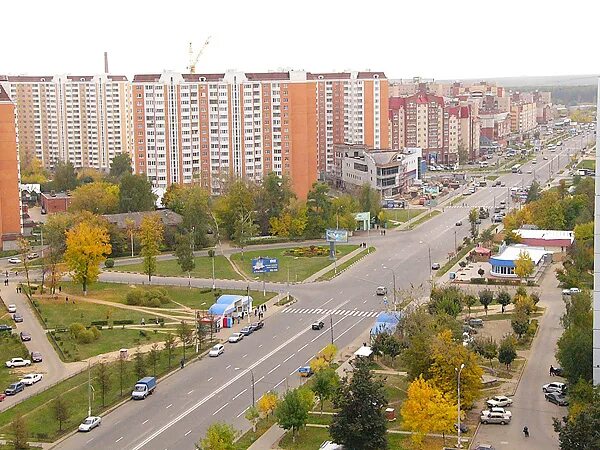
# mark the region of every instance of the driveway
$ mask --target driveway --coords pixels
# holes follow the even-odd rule
[[[509,425],[482,425],[473,440],[473,448],[480,443],[489,443],[494,445],[497,450],[510,450],[522,448],[529,450],[550,450],[559,448],[557,435],[553,430],[552,417],[561,417],[567,413],[567,407],[560,407],[546,401],[541,386],[552,381],[564,381],[561,377],[549,377],[549,365],[557,366],[555,358],[556,343],[562,332],[560,318],[564,311],[564,304],[555,274],[557,265],[550,265],[540,282],[541,286],[541,296],[540,305],[547,309],[541,319],[538,334],[533,343],[527,363],[515,394],[512,410],[513,418]],[[530,437],[526,439],[522,433],[524,425],[530,429]]]

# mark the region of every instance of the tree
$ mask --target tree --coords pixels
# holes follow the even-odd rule
[[[384,409],[387,405],[382,382],[374,380],[370,371],[368,361],[360,359],[355,364],[352,377],[349,381],[346,376],[340,386],[333,400],[334,406],[338,409],[329,428],[330,434],[334,441],[355,450],[384,450],[388,448],[386,432],[386,420],[384,414]]]
[[[151,367],[152,365],[153,372],[153,376],[155,376],[156,378],[157,371],[156,369],[157,363],[160,357],[159,348],[158,343],[154,343],[151,347],[151,348],[148,354],[148,362]]]
[[[55,419],[59,422],[59,431],[62,431],[62,424],[68,420],[70,416],[70,412],[68,406],[66,402],[60,394],[59,396],[54,399],[53,404],[53,411]]]
[[[511,297],[509,293],[505,290],[503,290],[498,293],[497,298],[497,302],[501,305],[502,309],[502,313],[506,312],[505,311],[506,306],[508,306],[511,302]]]
[[[191,276],[191,272],[195,267],[195,261],[192,248],[193,244],[193,236],[187,232],[186,234],[178,235],[176,241],[175,254],[177,258],[177,262],[183,272],[187,272],[188,276],[189,280]]]
[[[126,370],[126,358],[122,356],[120,356],[118,360],[119,362],[119,370],[120,390],[120,395],[122,398],[123,394],[124,382],[124,378]]]
[[[232,236],[234,242],[241,248],[242,258],[243,260],[244,253],[244,249],[248,241],[258,233],[258,225],[254,223],[254,213],[250,211],[246,213],[242,212],[241,211],[239,216],[235,218],[234,228],[234,232]]]
[[[245,417],[246,419],[252,423],[252,428],[253,432],[256,432],[256,426],[258,421],[260,417],[260,414],[258,410],[255,406],[251,406],[246,410]]]
[[[256,220],[262,235],[268,235],[270,228],[270,219],[280,217],[292,199],[294,199],[295,195],[292,189],[291,181],[289,177],[285,175],[280,178],[275,172],[269,172],[264,179],[256,197],[256,206],[257,216]]]
[[[250,212],[255,211],[255,198],[256,186],[242,179],[236,179],[227,185],[225,191],[221,196],[217,198],[214,204],[214,212],[219,225],[219,229],[224,231],[227,238],[233,239],[237,229],[240,232],[240,226],[239,222],[241,218],[247,219],[249,215],[253,221],[253,214]],[[243,235],[247,238],[250,235]]]
[[[566,303],[565,313],[561,319],[562,324],[565,329],[557,343],[557,351],[556,356],[565,372],[566,376],[570,383],[575,384],[580,378],[588,381],[592,379],[593,318],[592,301],[589,291],[578,294],[569,296],[570,298],[564,302]]]
[[[193,234],[194,247],[203,247],[207,246],[209,242],[207,236],[209,226],[213,221],[210,212],[210,195],[205,189],[197,185],[184,186],[176,184],[172,184],[167,190],[162,200],[164,205],[168,208],[179,214],[183,217],[182,226]]]
[[[457,411],[453,401],[448,395],[444,395],[442,391],[435,387],[431,381],[424,380],[422,376],[420,376],[410,384],[407,391],[407,397],[402,406],[401,413],[404,425],[408,430],[413,432],[411,438],[416,446],[420,445],[425,435],[431,433],[447,433],[452,432],[454,424],[456,420]]]
[[[308,409],[306,404],[301,399],[299,391],[301,388],[293,389],[287,392],[284,397],[275,410],[275,416],[280,427],[286,430],[292,430],[292,442],[295,442],[297,432],[301,427],[305,426],[308,419]]]
[[[330,189],[326,183],[317,182],[313,184],[307,196],[307,224],[305,234],[308,237],[322,237],[326,228],[330,226],[332,221],[333,211],[331,200],[328,194]]]
[[[469,218],[470,227],[470,231],[472,239],[476,239],[478,233],[477,228],[477,221],[479,217],[479,212],[477,208],[472,208],[469,213],[468,220]]]
[[[28,440],[29,434],[26,421],[21,414],[17,414],[11,423],[12,439],[11,443],[15,450],[26,450],[30,449]]]
[[[26,276],[27,290],[26,294],[29,299],[31,299],[31,289],[29,273],[30,265],[30,260],[29,255],[31,252],[31,244],[26,238],[20,237],[17,242],[18,247],[25,273]]]
[[[80,211],[85,210],[99,215],[110,214],[118,212],[119,196],[119,186],[103,181],[99,181],[83,185],[74,190],[71,196],[71,203],[69,209],[72,211]]]
[[[540,199],[540,185],[538,181],[534,180],[531,184],[531,185],[528,191],[526,200],[525,201],[526,204],[529,203],[536,201]]]
[[[146,376],[146,370],[145,361],[142,353],[141,353],[138,348],[134,357],[134,369],[136,376],[138,379],[142,378]]]
[[[133,170],[132,167],[132,163],[130,155],[126,153],[119,153],[114,156],[111,162],[109,176],[113,179],[118,181],[125,175],[132,174]]]
[[[470,317],[471,313],[471,309],[477,302],[478,301],[477,297],[471,294],[468,294],[464,296],[463,300],[468,309],[468,314]]]
[[[513,231],[512,230],[508,230],[507,232],[506,230],[504,237],[504,242],[508,245],[521,243],[521,237]]]
[[[588,450],[600,448],[600,434],[598,430],[600,430],[600,402],[596,401],[589,404],[584,407],[576,414],[571,413],[568,418],[564,416],[561,420],[554,418],[554,429],[559,435],[559,441],[561,450]]]
[[[62,213],[58,213],[49,216],[46,222],[42,227],[42,232],[44,236],[45,252],[43,263],[45,268],[47,263],[50,278],[49,285],[51,294],[54,294],[57,285],[64,272],[65,268],[62,262],[66,248],[66,231],[73,226],[73,219],[70,214]],[[42,281],[43,283],[46,270],[44,269],[42,273]]]
[[[71,229],[67,231],[65,258],[66,264],[68,268],[73,274],[73,280],[82,285],[84,295],[87,295],[87,286],[97,280],[100,271],[99,265],[111,251],[108,234],[105,228],[83,221],[76,225]]]
[[[277,393],[273,391],[266,392],[258,401],[257,406],[259,411],[269,417],[270,414],[274,412],[277,406],[279,399]]]
[[[522,280],[526,279],[533,274],[534,268],[535,266],[529,254],[523,250],[519,252],[519,256],[515,262],[515,266],[514,271],[517,276]]]
[[[493,293],[490,289],[485,289],[479,292],[479,300],[484,308],[486,316],[488,312],[488,307],[493,301]]]
[[[333,199],[332,204],[332,208],[334,215],[331,219],[335,219],[335,224],[336,228],[344,229],[354,231],[356,227],[356,222],[355,215],[358,211],[359,207],[357,201],[350,195],[346,194]]]
[[[491,367],[493,368],[493,361],[498,355],[498,346],[495,340],[491,337],[484,337],[476,339],[474,347],[477,353],[479,353],[481,356],[489,361]]]
[[[145,175],[140,175],[124,174],[120,180],[119,187],[119,211],[123,213],[127,212],[150,211],[155,209],[156,196],[152,191],[152,185]]]
[[[272,217],[269,219],[271,235],[274,235],[289,238],[299,238],[303,236],[308,222],[307,213],[307,208],[305,204],[297,200],[292,199],[290,203],[283,213],[278,217]]]
[[[358,201],[360,212],[370,212],[371,218],[376,218],[379,214],[382,209],[381,202],[381,197],[379,193],[376,189],[372,188],[369,183],[364,183],[361,187],[359,192]]]
[[[484,246],[490,246],[493,242],[494,233],[493,232],[491,228],[486,228],[481,232],[480,237],[480,239]]]
[[[218,423],[211,424],[208,428],[205,437],[195,446],[199,450],[235,450],[235,445],[234,443],[238,433],[236,431],[230,424],[216,422]]]
[[[515,359],[517,355],[516,350],[516,345],[514,337],[510,336],[510,335],[503,338],[501,342],[499,347],[498,358],[499,362],[506,365],[507,370],[510,370],[510,366]]]
[[[464,368],[461,373],[461,403],[468,406],[472,405],[474,401],[478,398],[481,387],[481,379],[483,371],[477,362],[477,358],[475,354],[460,343],[454,340],[449,330],[443,330],[437,335],[432,344],[432,351],[433,363],[430,370],[432,380],[436,387],[453,397],[457,391],[457,377],[455,369],[464,364]]]
[[[429,311],[432,314],[445,313],[455,318],[462,310],[462,306],[464,294],[460,288],[456,286],[434,287],[431,290],[430,301],[428,305]]]
[[[59,161],[56,165],[54,171],[54,177],[52,183],[54,190],[60,192],[65,191],[69,191],[75,189],[79,184],[75,170],[74,165],[70,162],[65,162]]]
[[[101,361],[97,364],[96,373],[96,380],[99,386],[102,400],[102,406],[105,407],[105,398],[107,390],[110,386],[111,376],[111,372],[109,367],[106,362]]]
[[[164,348],[167,352],[168,358],[168,368],[171,369],[172,352],[175,347],[175,341],[173,336],[169,331],[166,336],[164,342]]]
[[[177,333],[181,343],[183,347],[183,359],[185,362],[185,353],[187,345],[191,344],[193,334],[193,330],[188,323],[182,320],[179,324],[177,328]]]
[[[149,214],[144,216],[141,222],[139,232],[139,237],[142,249],[141,252],[143,259],[143,265],[144,273],[148,275],[148,279],[150,283],[152,277],[156,272],[156,256],[159,254],[161,245],[163,240],[163,224],[160,217],[156,214]]]
[[[339,384],[339,377],[334,369],[328,368],[317,372],[316,372],[312,382],[311,388],[319,400],[321,413],[323,412],[323,405],[324,401],[331,398],[335,392]]]

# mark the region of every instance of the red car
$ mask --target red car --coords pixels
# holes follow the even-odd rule
[[[6,398],[6,394],[2,392],[1,394],[0,392],[0,402],[1,402]]]

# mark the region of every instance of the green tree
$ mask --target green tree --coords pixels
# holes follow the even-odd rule
[[[246,419],[252,423],[252,428],[253,432],[256,432],[256,427],[257,423],[260,418],[260,414],[258,410],[255,406],[251,406],[246,410],[245,417]]]
[[[150,351],[148,353],[148,362],[151,367],[152,367],[153,371],[153,376],[156,377],[157,375],[157,362],[159,361],[160,357],[159,348],[158,343],[154,343],[151,347]]]
[[[307,195],[307,224],[305,234],[308,237],[322,237],[326,228],[330,226],[334,214],[331,200],[329,196],[329,188],[326,183],[315,182]]]
[[[218,422],[210,425],[207,430],[204,438],[200,442],[196,444],[196,449],[201,450],[235,450],[236,447],[234,443],[238,433],[236,431],[231,425],[224,423],[218,423]]]
[[[15,450],[26,450],[30,449],[29,442],[28,443],[29,434],[27,424],[25,420],[22,415],[16,414],[10,425],[12,437],[11,443]]]
[[[156,196],[152,191],[152,185],[145,175],[140,175],[126,174],[121,177],[119,185],[119,211],[123,213],[128,212],[151,211],[155,209]]]
[[[105,407],[105,399],[107,390],[110,386],[111,376],[111,371],[109,365],[105,362],[102,361],[97,364],[96,369],[96,380],[99,387],[102,401],[102,406]]]
[[[112,179],[116,180],[120,180],[124,175],[130,175],[133,171],[132,167],[132,163],[130,155],[126,153],[117,153],[113,158],[110,165],[110,170],[109,175]]]
[[[156,274],[156,256],[160,253],[160,249],[163,239],[163,224],[159,216],[155,214],[150,214],[143,217],[138,234],[142,248],[141,253],[143,260],[144,273],[148,275],[148,280],[151,281],[152,275]]]
[[[135,354],[134,359],[134,371],[136,375],[137,378],[140,379],[146,376],[146,367],[144,358],[142,353],[138,349]]]
[[[517,276],[522,280],[526,279],[532,275],[535,267],[533,261],[528,253],[524,251],[520,251],[519,256],[515,262],[515,266],[514,271]]]
[[[527,196],[525,203],[530,203],[534,201],[536,201],[540,199],[540,184],[535,180],[534,180],[531,185],[528,191]]]
[[[561,319],[564,329],[564,331],[557,343],[557,349],[556,357],[564,370],[567,378],[573,384],[577,382],[580,378],[588,381],[592,379],[593,318],[592,301],[589,292],[584,292],[579,294],[573,295],[565,301],[566,304],[565,313]]]
[[[257,235],[258,231],[258,226],[254,221],[254,213],[250,211],[246,213],[241,212],[239,216],[235,220],[234,227],[233,240],[241,249],[242,260],[244,256],[244,249],[251,238]]]
[[[553,418],[554,426],[554,430],[558,433],[560,446],[561,450],[590,450],[600,448],[600,434],[598,430],[600,430],[600,402],[597,401],[585,406],[576,414],[570,414],[568,418],[564,416],[561,420]]]
[[[489,361],[491,367],[493,368],[493,359],[497,358],[498,354],[498,345],[494,339],[490,336],[491,337],[483,338],[479,346],[475,346],[480,348],[479,352],[481,356]]]
[[[50,293],[54,294],[58,282],[63,272],[63,259],[66,248],[66,231],[73,226],[72,215],[64,213],[58,213],[49,216],[45,224],[42,225],[42,231],[44,238],[45,249],[43,262],[42,281],[45,282],[45,278],[46,272],[48,272]]]
[[[174,337],[172,333],[168,332],[164,340],[164,348],[167,352],[168,360],[168,368],[171,369],[172,354],[175,347],[175,342]]]
[[[333,368],[326,368],[315,373],[311,387],[319,401],[321,413],[323,412],[323,405],[324,401],[331,398],[335,392],[339,384],[339,377]]]
[[[360,212],[370,212],[371,218],[375,218],[379,216],[380,211],[382,210],[381,201],[381,197],[379,193],[376,189],[372,188],[370,184],[364,183],[361,187],[358,197],[358,201]]]
[[[295,442],[297,432],[301,427],[305,426],[308,419],[308,409],[306,404],[302,400],[299,392],[300,388],[296,389],[293,389],[287,392],[279,403],[275,411],[275,416],[280,427],[286,430],[292,430],[292,441]]]
[[[449,286],[439,287],[435,286],[431,289],[430,300],[428,304],[429,312],[433,314],[445,313],[455,318],[462,310],[462,306],[464,299],[464,294],[460,288],[456,286]]]
[[[118,211],[119,195],[119,186],[102,181],[96,181],[80,186],[71,193],[71,198],[70,211],[88,211],[99,215],[116,213]]]
[[[374,380],[369,368],[369,362],[361,359],[356,362],[351,380],[345,377],[333,400],[334,406],[339,410],[334,416],[329,429],[330,434],[334,441],[355,450],[386,450],[388,446],[386,433],[387,429],[384,411],[387,403],[382,382]]]
[[[491,228],[486,228],[481,232],[480,239],[483,245],[487,247],[489,247],[493,242],[494,233],[493,232]]]
[[[269,172],[264,179],[256,197],[256,208],[257,214],[256,221],[260,229],[261,235],[267,235],[270,230],[270,219],[280,217],[292,199],[294,199],[295,195],[292,189],[291,181],[289,177],[285,175],[280,178],[275,172]]]
[[[67,232],[66,243],[65,259],[68,269],[72,272],[74,281],[82,284],[84,295],[87,294],[87,285],[96,281],[100,272],[99,265],[111,251],[111,245],[108,243],[109,239],[106,229],[84,221],[79,223]]]
[[[468,309],[468,314],[470,317],[471,313],[471,308],[477,303],[478,299],[477,297],[471,294],[466,294],[463,299],[465,305]]]
[[[510,366],[517,356],[516,349],[516,345],[514,337],[510,336],[510,335],[503,338],[499,346],[498,359],[500,363],[505,364],[507,370],[510,370]]]
[[[247,219],[250,215],[254,220],[255,202],[255,198],[256,186],[242,179],[236,179],[227,185],[225,191],[214,203],[214,212],[219,225],[219,229],[223,231],[228,239],[234,239],[235,232],[240,230],[239,222],[242,217]]]
[[[350,231],[354,231],[356,227],[356,222],[355,215],[358,210],[358,205],[353,196],[346,194],[332,200],[332,210],[335,215],[331,218],[335,220],[335,227],[342,229],[346,229]]]
[[[469,213],[468,219],[470,224],[470,230],[471,236],[473,240],[476,239],[478,233],[477,226],[477,221],[479,217],[479,212],[477,208],[472,208]]]
[[[192,249],[193,243],[193,236],[187,232],[186,234],[178,235],[176,241],[175,254],[177,258],[177,262],[183,272],[187,272],[189,281],[191,276],[191,272],[195,267],[195,261]]]
[[[52,186],[54,190],[60,192],[65,191],[69,191],[75,189],[79,184],[75,170],[74,165],[70,162],[65,162],[59,161],[56,165],[54,171],[54,177],[52,182]]]
[[[68,406],[66,402],[60,394],[59,396],[54,399],[53,404],[53,413],[55,418],[59,424],[59,431],[62,431],[62,424],[68,420],[70,416],[70,412]]]
[[[183,360],[186,360],[185,354],[187,346],[191,343],[193,335],[193,330],[190,325],[186,322],[182,320],[177,327],[177,334],[182,344],[183,350]]]
[[[479,300],[483,307],[484,307],[485,313],[487,316],[489,304],[490,305],[493,301],[494,297],[492,291],[488,289],[485,289],[479,292]]]
[[[22,237],[19,237],[17,241],[18,248],[21,258],[23,266],[25,272],[27,288],[26,294],[29,299],[31,299],[31,292],[30,275],[29,277],[30,269],[30,260],[29,256],[31,252],[31,245],[29,240]]]
[[[174,184],[167,189],[162,201],[164,205],[168,208],[179,214],[183,217],[182,227],[193,232],[194,243],[197,248],[205,247],[209,244],[208,235],[209,226],[213,221],[210,212],[211,205],[209,193],[202,187],[195,185],[185,186]]]
[[[528,331],[529,327],[530,320],[528,316],[524,310],[520,310],[515,313],[511,321],[511,325],[516,335],[517,335],[520,340],[524,334]]]
[[[505,290],[503,290],[498,293],[497,297],[497,301],[502,307],[502,313],[506,312],[505,311],[506,306],[508,306],[511,302],[511,297],[509,293]]]

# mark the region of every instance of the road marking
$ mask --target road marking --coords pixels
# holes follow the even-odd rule
[[[312,356],[304,363],[307,364],[313,359],[315,355]]]
[[[245,409],[240,413],[235,417],[238,418],[244,414],[250,407],[248,407]]]
[[[117,443],[123,439],[123,437],[118,438],[115,442],[116,443]]]
[[[208,382],[210,382],[213,378],[214,377],[210,377],[207,381]]]
[[[208,401],[239,380],[243,376],[285,347],[301,336],[309,331],[309,329],[305,328],[281,344],[273,350],[255,362],[246,369],[233,377],[228,381],[217,388],[211,393],[184,411],[176,417],[152,433],[131,449],[132,450],[140,450],[150,442],[178,422],[196,410]],[[338,308],[349,302],[351,300],[347,300],[338,305]],[[261,377],[256,383],[265,377]]]
[[[165,408],[168,409],[173,406],[172,405],[172,404],[170,404]]]
[[[150,419],[146,419],[143,423],[142,421],[142,425],[146,424],[149,420]]]
[[[226,403],[220,408],[213,413],[213,416],[217,414],[227,406],[228,406],[229,403],[228,402]]]
[[[255,381],[255,384],[259,382],[265,378],[263,375],[262,377]]]
[[[188,430],[190,431],[186,432],[184,436],[188,436],[192,431],[193,430]]]
[[[248,354],[245,354],[241,357],[244,358],[248,356]]]
[[[263,344],[260,344],[258,348],[262,348],[263,346]]]
[[[365,300],[364,299],[363,304],[366,304],[367,302],[367,300]]]
[[[86,443],[90,443],[94,438],[92,438],[87,441],[86,442]]]
[[[274,371],[279,368],[281,364],[279,364],[276,366],[267,373],[268,374],[270,374]]]
[[[273,335],[272,339],[273,338],[274,340],[277,336],[278,335]]]
[[[293,354],[289,356],[281,363],[285,363],[286,362],[294,356],[294,354]]]
[[[298,368],[293,371],[288,375],[291,376],[297,373],[300,368],[299,366]]]
[[[309,345],[308,343],[298,349],[298,353],[299,352]]]
[[[189,395],[195,390],[191,390],[187,393]]]
[[[234,400],[243,394],[247,391],[247,388],[245,389],[232,398],[232,400]]]
[[[273,387],[276,388],[283,383],[286,379],[285,377],[284,379],[283,379],[278,383]]]
[[[232,365],[227,365],[229,366],[226,366],[225,370],[226,368],[226,370],[230,368],[231,366]]]
[[[287,325],[286,330],[290,329],[289,325],[288,327]]]

